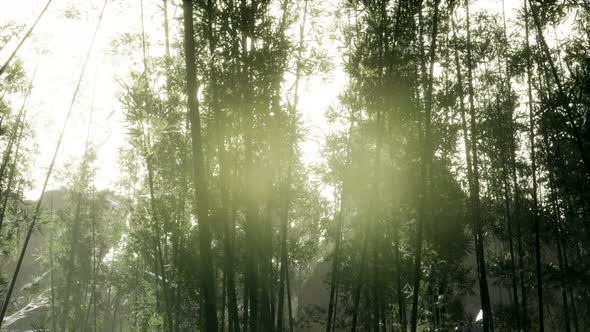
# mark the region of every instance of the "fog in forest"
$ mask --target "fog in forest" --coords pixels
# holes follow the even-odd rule
[[[4,2],[0,14],[0,331],[329,332],[353,331],[396,332],[590,331],[590,2],[576,0],[21,0]]]

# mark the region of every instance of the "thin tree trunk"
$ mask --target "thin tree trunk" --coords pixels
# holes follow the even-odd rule
[[[68,323],[70,304],[70,295],[72,288],[72,276],[74,268],[74,263],[77,251],[78,253],[77,242],[79,238],[79,231],[81,214],[82,196],[81,192],[77,192],[77,199],[71,234],[68,262],[66,266],[67,272],[66,271],[65,285],[63,297],[64,297],[64,302],[61,315],[61,329],[65,331],[68,330]]]
[[[10,156],[13,151],[12,149],[17,138],[22,121],[23,122],[26,115],[26,110],[28,102],[29,97],[32,90],[32,83],[31,83],[24,98],[20,109],[17,115],[16,120],[11,131],[7,145],[4,151],[4,153],[0,167],[0,191],[3,185],[5,172],[7,167],[10,160]],[[1,230],[2,220],[0,220],[0,228]]]
[[[538,209],[536,164],[535,141],[535,119],[532,92],[532,63],[530,54],[529,33],[527,3],[525,0],[524,6],[525,10],[525,41],[527,52],[526,66],[527,84],[529,119],[529,136],[531,148],[530,154],[532,175],[533,189],[532,195],[533,203],[533,220],[535,236],[535,255],[536,263],[537,289],[538,307],[539,331],[544,332],[544,324],[543,281],[540,242],[540,222],[538,214]],[[571,124],[575,126],[576,123]],[[537,19],[534,20],[538,23]],[[560,87],[560,93],[562,91]],[[590,172],[587,174],[590,176]]]
[[[148,170],[148,181],[150,193],[150,207],[152,218],[151,222],[152,228],[155,232],[156,251],[155,253],[157,261],[155,265],[156,279],[160,279],[163,295],[166,316],[165,325],[165,330],[171,331],[173,324],[172,314],[170,304],[169,290],[168,289],[161,245],[161,232],[156,211],[154,191],[153,170],[153,166],[150,156],[146,154],[146,162]],[[148,136],[148,145],[149,143],[149,134]]]
[[[249,315],[249,301],[250,297],[249,292],[249,287],[247,283],[248,282],[244,282],[243,293],[243,315],[244,319],[243,320],[244,332],[248,332],[249,328],[249,320],[250,322]]]
[[[29,29],[20,41],[16,48],[13,51],[8,58],[0,68],[0,76],[2,75],[10,64],[10,63],[17,53],[25,41],[26,41],[33,31],[37,24],[40,20],[47,10],[52,0],[48,0],[46,4],[31,27]]]
[[[400,249],[401,245],[400,231],[401,225],[401,211],[400,200],[401,194],[400,185],[397,179],[401,179],[401,172],[396,170],[395,159],[392,164],[393,171],[391,175],[392,197],[392,211],[393,231],[394,259],[394,264],[396,273],[395,282],[398,310],[399,315],[398,319],[402,332],[407,332],[407,316],[405,299],[405,295],[403,294],[402,275],[402,261]],[[395,151],[395,142],[392,141],[391,146],[391,157],[397,154],[402,150]],[[391,132],[394,133],[394,116],[392,112],[390,123],[391,121]],[[401,3],[399,3],[396,24],[399,22]]]
[[[567,291],[567,287],[565,283],[565,279],[564,254],[562,248],[563,248],[560,237],[561,235],[558,224],[556,219],[555,224],[555,228],[557,239],[556,247],[557,246],[558,261],[560,273],[561,292],[562,298],[564,326],[566,332],[571,332],[571,325],[569,311]]]
[[[335,309],[336,297],[336,291],[337,285],[339,281],[339,267],[340,249],[342,237],[343,219],[344,212],[343,208],[345,199],[344,198],[344,185],[342,184],[342,188],[340,194],[339,212],[337,220],[336,231],[335,246],[332,260],[332,264],[330,288],[330,293],[328,309],[328,315],[326,328],[326,332],[331,332],[333,328],[333,319],[336,315]],[[351,129],[352,127],[352,121],[351,123]]]
[[[143,119],[141,119],[141,124],[142,142],[145,162],[148,173],[148,182],[150,199],[151,227],[155,234],[155,260],[156,285],[159,279],[163,295],[164,308],[165,312],[164,330],[172,332],[173,321],[168,288],[164,261],[161,242],[161,230],[156,207],[156,201],[154,191],[154,167],[152,157],[150,153],[151,145],[149,131],[146,135],[143,124]],[[146,85],[148,84],[148,74],[147,51],[145,33],[143,0],[140,1],[141,17],[141,28],[143,63],[143,79]],[[151,107],[149,92],[147,90],[145,108],[146,114],[150,115]]]
[[[93,233],[92,237],[93,245],[93,288],[92,290],[93,300],[92,306],[93,304],[93,331],[96,332],[97,328],[97,301],[96,290],[98,270],[100,266],[100,262],[97,260],[96,247],[96,215],[94,210],[92,224]],[[93,191],[93,203],[96,204],[96,203]],[[102,258],[102,252],[100,256]]]
[[[355,332],[357,327],[359,307],[360,303],[362,286],[365,280],[365,274],[367,258],[367,249],[369,241],[369,230],[365,232],[363,239],[363,245],[361,253],[361,257],[359,266],[360,268],[358,277],[355,284],[352,296],[353,305],[352,314],[352,321],[350,331]]]
[[[373,329],[379,332],[379,324],[381,320],[379,306],[379,289],[383,287],[381,280],[383,262],[380,261],[380,237],[378,227],[378,222],[382,217],[382,211],[377,207],[381,204],[382,196],[382,180],[381,176],[382,172],[382,152],[385,110],[388,106],[385,102],[383,95],[375,101],[377,110],[376,119],[376,127],[377,135],[375,144],[375,170],[373,183],[374,187],[374,198],[370,200],[372,214],[370,222],[375,224],[372,231],[368,233],[372,244],[371,249],[373,279],[369,281],[368,293],[372,293]],[[379,11],[379,46],[378,69],[378,76],[377,80],[378,88],[385,90],[384,77],[384,71],[386,71],[385,56],[388,51],[388,45],[389,39],[387,26],[388,24],[387,5],[384,0],[377,4]]]
[[[52,331],[57,331],[55,304],[55,289],[54,266],[54,258],[53,247],[54,233],[54,229],[53,224],[50,228],[50,237],[49,241],[50,249],[49,247],[50,255],[50,265],[51,273],[50,277],[51,297],[51,317]],[[53,222],[53,198],[50,202],[50,221]]]
[[[400,240],[399,231],[396,226],[394,239],[395,253],[395,263],[397,272],[396,275],[396,290],[398,301],[399,321],[402,331],[403,332],[407,332],[407,316],[405,300],[405,296],[403,293],[401,276],[402,270],[400,250]]]
[[[287,177],[283,185],[282,195],[283,197],[283,206],[281,216],[281,226],[280,231],[281,235],[281,260],[278,301],[277,310],[277,330],[282,332],[284,327],[283,319],[284,313],[284,299],[285,285],[288,271],[287,269],[289,261],[288,250],[288,224],[291,196],[290,198],[291,171],[293,154],[292,147],[288,145],[287,162]],[[299,41],[297,53],[294,93],[293,105],[291,109],[291,116],[296,117],[299,98],[299,86],[301,77],[302,65],[302,56],[304,44],[305,30],[307,21],[308,7],[308,1],[304,0],[304,6],[302,23],[299,28]],[[286,18],[288,0],[284,4],[283,20]],[[283,21],[281,27],[281,31],[285,27]],[[287,142],[287,144],[297,144],[294,142]],[[290,320],[292,319],[290,313]]]
[[[145,162],[148,173],[148,180],[150,211],[150,229],[155,233],[154,245],[155,249],[154,254],[154,272],[155,276],[154,281],[156,289],[156,306],[157,310],[161,310],[160,305],[160,287],[164,297],[164,305],[166,305],[166,296],[163,285],[157,284],[161,280],[165,280],[162,276],[160,267],[163,268],[160,244],[161,237],[157,220],[155,205],[153,183],[153,166],[151,162],[150,152],[149,152],[151,145],[149,137],[144,127],[144,119],[139,120],[139,130],[141,133],[141,148],[142,156]],[[147,58],[147,50],[144,26],[144,17],[143,0],[140,0],[141,38],[143,62],[143,68],[142,79],[145,87],[146,99],[144,108],[145,114],[149,114],[150,110],[149,91],[147,73],[148,69]],[[147,246],[149,242],[149,237],[144,230],[144,240],[146,247],[144,254],[147,258]],[[167,319],[169,310],[163,309],[166,311],[164,321],[165,330],[168,330],[169,323]]]
[[[171,54],[170,50],[169,31],[168,7],[168,0],[162,0],[163,2],[164,27],[165,56],[166,84],[166,90],[168,94],[168,98],[170,98],[171,88]]]
[[[416,228],[416,242],[414,262],[414,273],[412,302],[411,323],[411,332],[417,332],[418,316],[418,308],[420,285],[422,270],[422,252],[424,225],[429,213],[428,209],[430,204],[429,199],[430,175],[433,156],[433,152],[431,132],[432,110],[434,106],[433,96],[434,70],[434,65],[436,58],[439,11],[439,0],[435,0],[430,48],[430,65],[427,84],[428,84],[425,95],[425,104],[424,131],[422,139],[423,151],[420,174],[420,190],[418,218]],[[424,56],[421,62],[425,62]]]
[[[0,194],[3,190],[5,195],[3,201],[2,210],[0,213],[0,231],[1,231],[4,219],[6,206],[11,189],[11,186],[18,156],[18,152],[23,134],[24,124],[26,117],[29,98],[33,88],[33,83],[37,70],[36,68],[30,82],[22,104],[11,132],[7,146],[5,149],[0,168]],[[15,140],[17,143],[17,149],[12,166],[9,172],[8,184],[6,189],[3,188],[6,168],[10,160],[10,155],[12,154],[12,150]]]
[[[218,147],[220,171],[220,182],[222,199],[222,205],[224,229],[224,273],[226,277],[227,286],[228,308],[228,321],[233,328],[233,332],[240,332],[240,327],[236,291],[234,264],[234,257],[233,238],[234,228],[230,217],[227,212],[230,208],[227,178],[226,155],[224,144],[225,140],[223,115],[218,111],[217,117]]]
[[[365,281],[365,275],[367,267],[367,256],[369,237],[369,235],[372,227],[366,227],[362,241],[362,248],[359,266],[359,274],[357,279],[356,279],[353,291],[353,307],[351,328],[351,332],[355,332],[357,327],[359,309],[362,286]]]
[[[572,306],[572,317],[573,321],[574,329],[575,332],[579,332],[580,331],[579,326],[576,301],[574,295],[573,290],[571,285],[567,285],[568,287],[568,292],[569,296]],[[567,248],[564,247],[564,256],[563,254],[564,262],[564,268],[566,272],[566,274],[569,269],[569,265],[567,255]]]
[[[225,330],[225,316],[226,309],[227,288],[227,284],[225,270],[221,270],[222,278],[222,282],[221,303],[220,307],[221,309],[220,316],[219,332],[224,332]]]
[[[285,288],[288,259],[288,238],[287,240],[289,212],[290,205],[289,203],[290,199],[289,194],[290,177],[288,174],[286,181],[282,186],[283,206],[281,214],[280,236],[281,246],[280,250],[281,260],[280,273],[279,288],[277,312],[278,315],[277,320],[277,331],[283,332],[284,328],[283,320],[284,312],[284,306]],[[290,166],[288,172],[290,173]]]
[[[197,81],[193,16],[193,0],[183,0],[184,18],[184,37],[185,59],[187,78],[188,115],[190,124],[192,151],[194,169],[193,182],[195,199],[197,206],[197,218],[199,225],[199,243],[201,267],[201,294],[203,294],[205,318],[204,330],[209,331],[218,331],[217,310],[216,303],[215,284],[213,270],[211,242],[212,238],[209,216],[208,195],[208,181],[204,161],[201,137],[201,123],[199,111],[199,103],[197,97]]]
[[[522,226],[522,220],[520,212],[520,191],[518,183],[516,156],[516,149],[514,119],[512,115],[510,123],[510,131],[512,133],[510,140],[510,150],[511,175],[513,184],[514,196],[514,220],[516,220],[516,233],[518,260],[519,279],[521,291],[520,327],[524,332],[528,332],[528,328],[527,291],[525,284],[524,253]]]
[[[483,229],[481,223],[479,174],[478,155],[478,149],[477,142],[478,138],[477,123],[475,114],[474,93],[472,67],[472,57],[471,52],[472,46],[471,41],[469,3],[467,0],[466,5],[467,55],[468,90],[470,118],[471,140],[472,175],[473,177],[471,184],[472,215],[474,226],[475,235],[476,257],[477,261],[481,303],[483,315],[483,326],[484,332],[494,332],[493,321],[487,277],[485,259]]]
[[[513,304],[517,319],[517,328],[521,329],[521,322],[519,305],[517,273],[516,272],[516,265],[514,248],[513,233],[512,224],[513,220],[512,213],[510,207],[510,196],[509,194],[510,190],[507,172],[505,166],[503,171],[504,195],[505,206],[506,214],[506,218],[508,234],[509,248],[510,262],[512,289],[512,296]]]
[[[294,321],[292,305],[291,288],[290,278],[289,267],[288,261],[287,260],[286,271],[286,279],[287,297],[288,307],[289,327],[289,332],[294,332]]]
[[[211,84],[213,113],[215,118],[217,147],[220,173],[219,180],[219,185],[221,189],[222,219],[224,232],[224,274],[226,281],[225,285],[227,293],[228,321],[234,332],[240,332],[240,327],[235,282],[233,236],[234,231],[228,211],[230,210],[229,185],[227,163],[227,152],[225,148],[226,134],[225,118],[218,104],[217,70],[213,61],[216,45],[213,33],[214,12],[213,1],[207,0],[207,32],[210,57],[209,67]],[[223,311],[225,306],[221,306]],[[224,328],[223,323],[221,328]]]
[[[15,180],[15,175],[18,163],[19,154],[24,134],[23,132],[25,125],[24,119],[26,118],[26,110],[23,114],[22,120],[20,122],[20,126],[14,129],[19,131],[17,139],[15,151],[13,160],[8,176],[8,182],[5,190],[4,191],[4,195],[0,212],[0,230],[1,230],[6,211],[8,204],[9,197],[12,191],[12,185]],[[9,151],[5,152],[8,153]]]
[[[253,136],[252,132],[254,112],[253,106],[249,105],[251,92],[249,84],[250,72],[251,54],[253,46],[251,42],[251,49],[248,48],[248,34],[253,33],[255,21],[252,18],[255,13],[256,5],[256,1],[252,1],[249,6],[246,0],[240,0],[240,27],[242,31],[240,43],[241,51],[241,73],[240,77],[241,91],[240,99],[245,120],[244,147],[245,168],[247,172],[252,170],[254,157],[253,150]],[[258,255],[259,255],[257,243],[258,243],[259,227],[257,219],[256,203],[253,197],[246,197],[246,223],[245,227],[246,243],[246,265],[245,286],[247,290],[248,297],[248,317],[247,324],[251,332],[258,332],[259,304],[259,290]]]
[[[504,147],[502,150],[504,164],[503,169],[504,201],[505,200],[506,217],[508,234],[510,261],[513,303],[517,321],[517,327],[519,330],[523,326],[520,312],[518,292],[518,279],[516,271],[516,266],[514,246],[513,230],[512,225],[515,219],[510,207],[510,183],[508,179],[509,177],[509,163],[506,156],[508,154]],[[505,93],[509,95],[511,91],[511,84],[509,66],[508,50],[506,48],[504,52],[505,70],[505,76],[504,80]],[[503,35],[506,45],[508,44],[506,18],[505,17],[505,1],[502,0],[502,9]],[[510,142],[512,142],[514,137],[513,126],[513,118],[514,108],[510,108]]]
[[[335,287],[334,303],[333,308],[333,309],[332,330],[329,332],[332,332],[336,330],[336,322],[338,310],[338,302],[339,296],[340,284],[337,283]]]
[[[565,330],[567,332],[571,332],[571,323],[569,313],[568,298],[567,294],[568,288],[566,284],[566,257],[565,248],[562,241],[562,234],[560,225],[561,214],[558,201],[557,193],[555,189],[555,177],[552,169],[548,169],[549,180],[550,198],[554,216],[553,215],[554,223],[554,230],[556,238],[557,256],[558,256],[559,278],[561,286],[562,300],[564,320]],[[546,130],[543,134],[543,139],[547,158],[551,158],[554,157],[549,150],[549,142]]]

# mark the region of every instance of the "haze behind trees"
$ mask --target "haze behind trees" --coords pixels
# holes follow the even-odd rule
[[[584,331],[590,327],[588,189],[590,182],[590,81],[589,40],[590,6],[582,1],[467,2],[462,0],[345,0],[326,3],[308,0],[137,0],[133,5],[115,0],[98,0],[83,4],[36,0],[37,10],[25,25],[9,20],[0,23],[0,145],[2,153],[0,168],[0,328],[63,331],[495,331]],[[73,73],[74,85],[47,82],[43,59],[56,52],[34,36],[68,20],[83,22],[89,36],[69,41],[84,53],[79,63],[48,72]],[[63,99],[63,109],[41,113],[28,101],[53,91],[48,100]],[[41,117],[52,118],[52,127],[34,123]],[[116,184],[96,184],[116,176]],[[63,157],[81,149],[78,158]],[[40,155],[47,156],[47,164],[39,165]]]

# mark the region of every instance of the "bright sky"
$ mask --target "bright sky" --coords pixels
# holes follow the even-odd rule
[[[23,46],[18,54],[30,76],[38,68],[29,104],[28,120],[32,122],[35,134],[34,143],[38,149],[32,164],[33,188],[25,195],[30,199],[38,198],[45,175],[85,56],[104,0],[79,1],[67,0],[54,0],[36,28],[33,35]],[[83,154],[94,92],[94,105],[91,138],[97,147],[97,172],[96,183],[99,188],[115,188],[120,175],[118,156],[118,150],[126,143],[126,131],[123,124],[124,114],[117,97],[120,90],[118,80],[125,78],[132,64],[127,55],[112,52],[112,41],[127,33],[139,33],[141,28],[140,13],[140,1],[109,0],[90,60],[87,66],[81,88],[56,164],[56,170],[62,169],[66,163],[78,161]],[[300,109],[308,135],[302,146],[304,160],[308,163],[318,160],[320,146],[326,124],[324,112],[327,107],[336,102],[336,97],[347,77],[338,68],[325,79],[314,77],[305,80],[300,89]],[[146,31],[150,45],[150,54],[155,55],[162,50],[163,27],[160,1],[144,0]],[[45,4],[47,0],[20,0],[11,2],[9,10],[0,11],[0,23],[11,21],[29,27]],[[0,62],[4,61],[21,36],[7,44],[0,53]],[[182,15],[181,7],[169,6],[171,28],[178,28],[171,19]],[[53,175],[48,189],[60,187],[59,178]],[[80,15],[77,19],[66,18],[67,12]],[[20,100],[15,100],[14,105],[20,105]],[[177,35],[176,29],[170,33]]]
[[[30,101],[28,121],[32,121],[35,137],[33,143],[39,148],[32,165],[33,188],[26,194],[27,198],[35,199],[39,196],[42,183],[64,119],[102,4],[103,0],[78,1],[72,0],[53,0],[47,12],[37,26],[32,37],[24,44],[18,55],[23,61],[29,76],[38,68]],[[97,186],[101,189],[114,188],[120,176],[118,156],[118,149],[126,143],[126,133],[123,122],[124,114],[117,97],[120,90],[118,80],[124,79],[133,63],[128,54],[112,52],[112,42],[125,33],[133,34],[140,33],[140,0],[109,0],[93,50],[56,165],[56,170],[60,170],[68,162],[77,162],[83,153],[94,91],[94,107],[91,137],[97,149]],[[327,40],[333,23],[333,11],[338,0],[331,0],[321,4],[326,10],[318,20],[326,31],[324,43],[334,61],[335,69],[325,77],[313,76],[305,79],[300,89],[300,111],[308,134],[301,146],[305,163],[309,164],[319,161],[319,151],[328,126],[324,114],[328,106],[337,104],[337,96],[345,86],[347,79],[341,68],[339,50],[336,44]],[[150,55],[160,55],[163,51],[163,37],[161,0],[143,0]],[[0,11],[0,24],[10,21],[29,27],[45,4],[47,0],[19,0],[10,2],[9,10]],[[495,11],[501,16],[502,0],[485,1],[479,0],[473,6],[472,12],[482,9]],[[181,7],[169,6],[172,35],[177,37],[180,32],[172,17],[182,17]],[[509,20],[515,17],[515,11],[522,6],[522,1],[505,0],[506,15]],[[0,63],[5,60],[18,41],[19,35],[0,51]],[[49,189],[59,187],[60,183],[54,174]],[[66,18],[67,13],[77,14],[77,19]],[[15,100],[15,108],[20,104],[20,100]]]

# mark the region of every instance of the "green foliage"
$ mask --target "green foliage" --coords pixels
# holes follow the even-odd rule
[[[206,330],[211,323],[206,311],[213,300],[221,330],[273,331],[289,327],[291,315],[297,330],[325,329],[327,320],[337,329],[380,330],[380,325],[406,331],[414,314],[418,331],[468,330],[482,324],[474,321],[480,307],[486,309],[484,290],[490,288],[491,320],[498,331],[527,329],[584,330],[588,328],[590,265],[589,181],[590,135],[590,63],[587,58],[589,12],[587,4],[569,1],[527,2],[529,8],[503,18],[503,11],[475,5],[467,21],[465,1],[392,1],[346,0],[338,3],[314,1],[192,1],[195,49],[196,75],[186,78],[183,30],[174,3],[164,1],[160,12],[128,13],[142,25],[135,31],[121,31],[107,51],[128,58],[126,72],[117,73],[119,102],[128,137],[120,153],[121,180],[116,192],[96,190],[97,157],[90,143],[80,162],[64,166],[58,179],[63,189],[48,194],[37,230],[43,239],[35,252],[39,266],[8,308],[10,314],[41,298],[49,300],[44,312],[29,319],[32,330],[100,330],[165,331]],[[22,194],[31,186],[28,143],[16,154],[13,143],[29,142],[32,133],[18,111],[20,99],[30,88],[22,62],[14,61],[0,77],[0,146],[6,170],[0,177],[0,260],[11,266],[31,215]],[[301,108],[307,78],[327,78],[336,71],[344,71],[348,79],[335,104],[328,107],[320,160],[310,165],[301,151],[310,135]],[[0,44],[6,45],[23,31],[21,26],[8,22],[0,26]],[[84,8],[69,2],[60,17],[74,21],[84,16]],[[0,275],[0,295],[4,294],[10,277],[4,269]],[[539,293],[545,301],[545,322],[538,317]],[[187,96],[196,96],[195,109],[187,110]],[[525,48],[525,20],[531,45]],[[188,83],[196,83],[196,91],[187,91]],[[538,275],[545,286],[538,293]],[[323,300],[309,301],[309,292]],[[558,38],[559,28],[570,33]],[[207,284],[209,268],[214,281]]]

